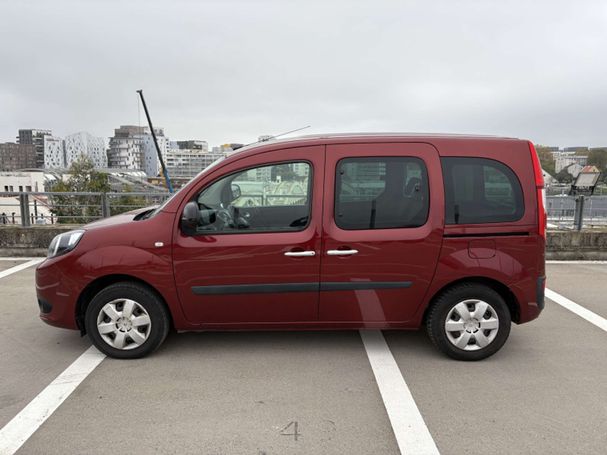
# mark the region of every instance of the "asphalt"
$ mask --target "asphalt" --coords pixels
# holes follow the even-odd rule
[[[132,362],[106,358],[21,448],[19,454],[113,453],[272,454],[397,454],[397,443],[358,332],[252,332],[248,333],[199,333],[173,334],[153,356]],[[603,454],[607,445],[607,333],[549,300],[539,320],[513,328],[507,344],[494,357],[475,363],[451,361],[435,351],[423,332],[384,331],[384,336],[441,454],[581,453]],[[33,267],[0,280],[2,317],[0,321],[0,427],[10,420],[91,344],[75,332],[48,327],[38,320],[33,283]],[[548,287],[606,318],[606,264],[548,264]]]

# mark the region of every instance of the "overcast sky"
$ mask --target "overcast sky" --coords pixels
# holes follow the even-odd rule
[[[170,139],[204,139],[212,145],[229,142],[251,142],[261,134],[273,134],[311,124],[304,133],[366,131],[447,132],[510,135],[552,145],[607,145],[607,1],[365,1],[140,1],[0,0],[0,141],[13,141],[19,128],[46,128],[61,136],[83,130],[108,138],[120,124],[145,124],[142,110],[140,121],[135,90],[143,87],[155,126],[163,126]]]

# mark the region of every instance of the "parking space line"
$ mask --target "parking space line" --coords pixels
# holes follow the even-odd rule
[[[607,319],[604,318],[565,297],[549,289],[545,289],[545,297],[546,297],[581,317],[589,322],[607,332]]]
[[[44,257],[0,257],[0,261],[25,261],[37,259],[44,259]]]
[[[565,264],[596,265],[607,264],[607,261],[603,260],[545,260],[546,264]]]
[[[43,261],[45,259],[43,258],[37,258],[10,268],[6,270],[2,271],[0,271],[0,278],[3,278],[32,266],[37,264]]]
[[[401,454],[439,454],[438,449],[428,429],[399,368],[380,330],[361,330],[360,334],[380,392],[398,444]]]
[[[13,455],[69,396],[86,377],[97,367],[106,356],[98,351],[95,347],[91,346],[40,393],[18,414],[0,430],[0,455]]]

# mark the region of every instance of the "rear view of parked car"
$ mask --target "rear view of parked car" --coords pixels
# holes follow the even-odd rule
[[[55,238],[49,249],[49,258],[37,267],[36,282],[41,317],[46,323],[87,333],[98,349],[116,358],[140,358],[156,349],[171,330],[417,329],[424,325],[435,347],[455,359],[478,360],[496,353],[507,340],[512,322],[519,324],[535,319],[544,307],[544,275],[545,220],[542,172],[532,143],[518,139],[468,136],[362,135],[319,136],[267,142],[246,147],[203,171],[162,206],[108,218]]]

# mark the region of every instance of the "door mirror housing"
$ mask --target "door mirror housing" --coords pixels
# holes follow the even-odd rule
[[[187,203],[183,211],[181,219],[181,227],[184,233],[191,235],[195,233],[197,228],[201,221],[201,216],[197,202],[193,201]]]

